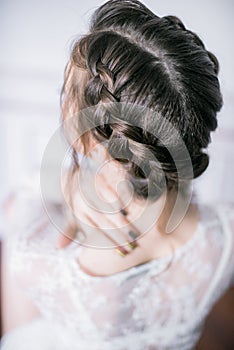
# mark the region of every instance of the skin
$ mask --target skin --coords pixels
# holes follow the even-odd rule
[[[115,228],[115,238],[122,244],[127,241],[131,243],[133,239],[127,234],[131,230],[137,234],[139,238],[134,242],[137,242],[137,248],[131,249],[126,243],[124,246],[128,253],[124,257],[116,252],[115,247],[111,249],[97,249],[84,246],[77,262],[86,273],[95,276],[106,276],[117,273],[136,265],[141,264],[155,258],[159,258],[163,256],[172,254],[172,252],[187,242],[193,235],[198,224],[199,216],[197,206],[191,203],[185,216],[179,226],[169,235],[159,231],[156,220],[152,227],[144,234],[145,230],[134,224],[135,220],[144,208],[145,202],[134,198],[133,197],[126,207],[121,195],[121,191],[117,191],[119,183],[125,179],[125,174],[122,167],[118,162],[110,160],[109,156],[104,148],[99,146],[98,155],[95,152],[95,157],[101,159],[101,164],[106,163],[96,175],[97,192],[100,198],[110,204],[110,211],[116,210],[116,214],[106,214],[95,210],[82,199],[82,196],[78,192],[75,201],[75,215],[80,223],[85,223],[95,228],[96,232],[101,235],[108,234],[109,231],[103,228]],[[57,247],[61,249],[67,246],[76,236],[76,228],[68,227],[64,235],[60,235],[57,242]],[[155,213],[160,211],[164,204],[165,194],[157,201],[152,208]],[[125,217],[120,211],[123,206],[127,213]],[[93,146],[95,149],[96,144],[93,140]],[[83,232],[86,230],[81,226]],[[109,162],[105,163],[106,159]]]
[[[140,237],[136,240],[138,245],[134,250],[127,246],[125,247],[129,254],[123,257],[115,251],[114,246],[110,249],[96,249],[88,247],[83,247],[77,263],[84,272],[92,276],[106,276],[114,274],[150,260],[170,254],[191,239],[197,227],[199,219],[197,207],[191,203],[188,210],[180,224],[172,234],[167,235],[160,232],[157,227],[157,222],[149,229],[147,233],[141,236],[142,231],[139,225],[134,227],[134,219],[142,209],[143,202],[135,199],[129,202],[125,208],[127,212],[127,216],[122,215],[119,210],[124,206],[120,191],[116,191],[118,182],[124,179],[124,173],[120,165],[115,162],[108,162],[106,167],[103,167],[101,172],[97,176],[97,188],[102,190],[98,194],[110,204],[110,208],[113,212],[113,200],[115,200],[114,207],[117,213],[110,215],[98,212],[93,209],[83,200],[78,191],[75,197],[75,213],[80,222],[86,223],[95,228],[99,235],[103,235],[105,230],[102,227],[116,228],[116,232],[115,237],[118,238],[120,243],[131,241],[127,231],[131,229],[138,233]],[[28,322],[40,314],[36,307],[25,295],[11,276],[8,265],[8,260],[3,242],[2,252],[3,256],[2,267],[2,302],[3,308],[2,312],[3,330],[3,334]],[[65,235],[59,235],[56,245],[57,249],[63,249],[73,241],[77,230],[70,226],[66,228]],[[10,215],[11,209],[11,205],[14,199],[10,198],[6,205],[5,211],[6,215]],[[155,204],[155,211],[159,210],[164,198],[162,196]],[[108,157],[104,149],[101,154],[102,161]],[[122,227],[127,224],[128,229]]]

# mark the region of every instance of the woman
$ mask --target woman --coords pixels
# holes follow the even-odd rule
[[[6,250],[10,269],[15,274],[19,293],[28,295],[21,302],[27,309],[31,298],[33,309],[24,325],[13,324],[6,306],[5,315],[6,332],[1,349],[122,349],[192,349],[199,339],[205,319],[213,305],[232,283],[233,271],[233,209],[230,205],[220,208],[208,207],[197,202],[191,195],[191,181],[206,170],[209,160],[204,150],[210,142],[210,133],[217,128],[216,114],[221,109],[222,101],[218,79],[218,62],[214,55],[208,51],[197,35],[186,29],[181,21],[175,16],[158,17],[137,0],[111,0],[100,7],[93,15],[89,33],[75,43],[66,69],[61,101],[64,132],[72,148],[73,162],[64,185],[64,197],[69,205],[64,215],[61,202],[46,200],[43,204],[39,196],[31,189],[16,196],[11,209],[10,222],[7,229]],[[64,235],[60,235],[57,228],[70,224]],[[78,154],[83,154],[82,162],[78,162]],[[45,188],[42,180],[42,195]]]

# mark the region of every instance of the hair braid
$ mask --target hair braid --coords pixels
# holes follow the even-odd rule
[[[170,131],[159,124],[155,115],[159,116],[161,121],[169,121],[179,132],[190,154],[193,167],[194,177],[201,175],[208,166],[209,158],[204,152],[210,141],[210,134],[217,126],[216,114],[222,107],[222,97],[217,76],[219,67],[216,57],[206,49],[201,39],[194,33],[186,28],[179,18],[172,16],[158,17],[137,0],[111,0],[100,7],[95,13],[92,19],[89,33],[74,44],[62,91],[64,117],[70,113],[91,106],[97,106],[93,118],[97,126],[92,131],[92,135],[98,140],[107,140],[107,149],[112,156],[123,164],[133,185],[135,193],[142,197],[146,197],[149,183],[154,187],[156,197],[160,195],[165,180],[168,188],[177,188],[178,176],[176,166],[167,148],[168,144],[173,145],[174,140]],[[141,112],[123,113],[121,106],[125,103],[149,108],[153,113],[148,115],[143,108]],[[157,130],[163,137],[164,142],[150,134],[149,130]],[[185,166],[184,173],[185,180],[187,175]],[[78,83],[80,76],[83,82]]]

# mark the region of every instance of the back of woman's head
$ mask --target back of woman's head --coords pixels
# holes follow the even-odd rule
[[[164,174],[168,189],[176,188],[178,183],[177,169],[168,149],[157,138],[154,133],[148,131],[158,127],[154,118],[155,114],[159,120],[168,120],[179,133],[190,155],[194,178],[202,174],[208,165],[209,159],[207,154],[203,152],[210,141],[210,132],[216,129],[217,125],[216,115],[222,105],[222,99],[218,79],[218,62],[214,55],[207,50],[198,36],[185,28],[182,22],[176,17],[172,16],[158,17],[138,1],[130,0],[111,0],[99,8],[93,15],[89,33],[77,41],[73,47],[70,60],[67,66],[62,94],[62,104],[63,118],[77,114],[82,109],[97,105],[103,108],[97,108],[93,116],[96,125],[90,134],[98,141],[107,141],[109,153],[126,167],[128,176],[137,195],[142,198],[147,198],[149,182],[153,183],[156,198],[160,196],[162,191],[162,171]],[[114,123],[108,123],[109,112],[107,107],[109,103],[116,103],[129,104],[133,106],[141,106],[152,111],[150,117],[141,112],[142,126],[132,124],[117,115]],[[152,152],[160,163],[158,167],[151,166],[147,168],[147,151]],[[164,129],[165,138],[170,140],[170,129]],[[83,135],[81,139],[83,143],[87,142],[88,136]],[[141,162],[148,171],[141,171]],[[138,165],[133,161],[134,157],[139,160]],[[122,156],[115,156],[119,152]],[[132,143],[136,146],[131,148]]]

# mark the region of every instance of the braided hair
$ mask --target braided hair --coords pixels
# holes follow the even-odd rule
[[[98,141],[107,141],[108,152],[126,168],[127,175],[133,186],[134,193],[141,198],[147,198],[149,182],[154,189],[154,198],[159,198],[163,191],[163,179],[165,175],[167,189],[172,190],[177,188],[178,176],[176,166],[166,146],[148,131],[159,127],[155,113],[161,121],[167,120],[178,130],[188,150],[192,165],[194,178],[200,176],[208,166],[209,158],[204,151],[210,141],[210,132],[215,130],[217,126],[216,114],[222,107],[222,98],[218,78],[219,65],[215,56],[207,50],[199,37],[185,27],[181,20],[174,16],[158,17],[139,1],[133,0],[110,0],[96,10],[91,20],[89,32],[74,43],[69,61],[65,71],[65,77],[61,95],[62,113],[64,119],[88,107],[97,106],[93,118],[97,126],[92,129],[91,134]],[[138,118],[138,124],[130,122],[126,115],[133,115],[128,112],[123,119],[117,103],[142,107],[141,113],[134,111],[134,118]],[[170,131],[164,128],[163,137],[167,144],[174,144]],[[82,135],[82,143],[87,146],[89,135]],[[74,149],[74,169],[79,167]],[[150,114],[144,113],[144,107],[154,112]],[[114,114],[114,121],[109,121]],[[149,154],[155,155],[154,160]],[[142,171],[141,164],[146,171]]]

